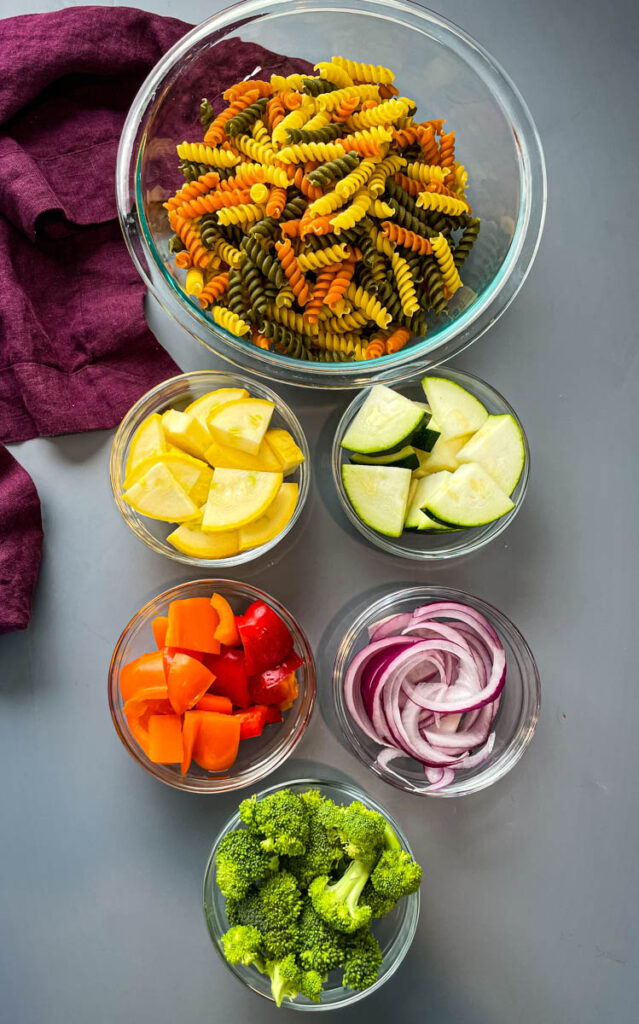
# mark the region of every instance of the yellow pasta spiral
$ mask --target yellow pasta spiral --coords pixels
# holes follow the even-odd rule
[[[317,324],[308,324],[301,314],[289,308],[269,304],[266,308],[265,315],[270,319],[298,333],[302,333],[311,336],[315,335],[318,330]]]
[[[412,179],[426,185],[435,182],[443,184],[448,174],[448,169],[435,165],[424,164],[424,163],[413,162],[408,164],[405,170],[406,175]]]
[[[308,131],[316,130],[325,126],[331,122],[331,115],[329,111],[321,110],[314,114],[306,123],[305,128]]]
[[[313,345],[326,351],[334,353],[341,353],[359,359],[363,359],[365,345],[359,335],[342,335],[331,332],[319,331],[317,335],[313,337]]]
[[[214,241],[213,246],[213,251],[226,263],[234,269],[239,269],[243,259],[243,255],[242,251],[236,248],[224,239],[220,238]]]
[[[250,189],[250,198],[253,203],[261,204],[265,204],[269,196],[269,187],[263,183],[255,183]]]
[[[184,141],[176,146],[178,156],[184,160],[211,165],[216,167],[227,168],[236,166],[240,161],[240,157],[232,151],[209,146],[202,143],[192,143]]]
[[[309,270],[316,270],[328,265],[341,262],[349,257],[349,251],[346,243],[337,243],[329,247],[313,252],[302,253],[297,257],[300,268],[305,272]]]
[[[325,318],[320,318],[320,324],[321,328],[327,331],[337,333],[343,333],[351,331],[356,331],[365,325],[368,319],[365,313],[356,309],[354,312],[346,313]]]
[[[372,205],[371,213],[378,219],[386,219],[394,217],[394,210],[386,203],[378,199],[375,199]]]
[[[347,197],[343,196],[335,189],[319,197],[311,203],[306,212],[312,217],[329,215],[344,205]]]
[[[332,92],[321,94],[316,99],[318,109],[333,111],[341,104],[344,99],[356,96],[361,101],[369,99],[375,100],[379,100],[379,90],[377,85],[369,84],[365,84],[336,90]]]
[[[468,205],[464,200],[455,198],[449,196],[431,192],[421,192],[418,196],[416,202],[419,207],[436,211],[449,215],[457,216],[468,211]]]
[[[370,236],[378,253],[391,259],[395,249],[394,243],[380,231],[374,225],[370,230]]]
[[[281,146],[287,142],[289,129],[302,129],[315,112],[315,102],[313,98],[309,96],[304,96],[300,107],[292,111],[285,116],[282,121],[277,124],[272,133],[272,141],[275,146]]]
[[[243,135],[238,135],[233,138],[233,145],[251,160],[261,164],[273,164],[275,157],[275,150],[270,144],[260,143],[254,139]],[[236,162],[239,162],[240,157],[236,157]]]
[[[189,269],[186,275],[185,288],[188,295],[193,296],[197,296],[202,290],[204,286],[204,276],[202,270],[196,267]]]
[[[315,70],[319,72],[320,78],[330,82],[340,89],[349,87],[354,84],[352,79],[346,70],[331,62],[321,62],[315,65]]]
[[[324,162],[344,156],[344,146],[336,142],[326,143],[317,142],[315,143],[300,143],[284,147],[279,151],[278,158],[281,162],[297,164],[308,161],[315,161]]]
[[[265,144],[270,145],[272,141],[268,130],[262,120],[258,118],[254,123],[251,130],[251,134],[252,136],[258,144]]]
[[[454,180],[452,184],[452,188],[458,195],[463,196],[468,183],[468,174],[465,167],[457,162],[454,164]]]
[[[451,295],[463,285],[458,271],[454,263],[453,256],[448,242],[444,236],[441,234],[431,240],[431,244],[433,253],[436,257],[442,279],[445,286]]]
[[[250,179],[251,184],[262,182],[285,188],[289,185],[289,177],[283,169],[278,167],[247,162],[239,165],[234,173],[234,179],[237,186],[241,188],[243,180]]]
[[[385,101],[370,109],[352,114],[349,123],[356,129],[361,129],[372,126],[393,123],[406,116],[408,110],[415,108],[411,100],[403,97]]]
[[[420,309],[410,269],[406,260],[395,251],[391,258],[391,263],[396,282],[402,308],[405,315],[411,316]]]
[[[372,320],[382,329],[386,328],[391,321],[392,317],[388,310],[373,296],[363,288],[351,283],[345,293],[347,298],[351,300],[356,307],[360,309],[366,314],[368,319]]]
[[[372,197],[365,187],[356,192],[354,197],[350,205],[332,219],[332,227],[335,233],[339,234],[341,230],[348,230],[365,217],[373,201]]]
[[[353,79],[361,82],[376,83],[391,85],[394,80],[394,74],[390,69],[383,66],[377,66],[370,64],[352,61],[339,56],[332,57],[332,62],[346,71]]]
[[[386,178],[400,170],[406,163],[404,158],[396,154],[390,154],[377,164],[368,182],[368,188],[374,198],[378,198],[385,189]]]
[[[294,90],[301,91],[304,86],[303,78],[311,76],[303,76],[300,74],[292,74],[285,77],[275,74],[270,76],[270,83],[274,92],[280,92],[290,90]]]
[[[365,158],[361,162],[354,170],[335,184],[335,190],[345,201],[353,195],[367,183],[378,163],[374,158]]]
[[[236,336],[241,337],[249,333],[251,329],[249,324],[236,314],[226,307],[220,306],[215,306],[211,311],[214,321],[220,326]]]
[[[295,295],[289,284],[281,288],[278,294],[275,298],[275,305],[277,309],[281,309],[285,308],[290,309],[293,305],[295,299]]]
[[[243,226],[255,223],[264,218],[264,206],[259,204],[251,204],[246,203],[231,207],[219,210],[217,214],[218,223],[222,225],[228,225],[235,224]]]

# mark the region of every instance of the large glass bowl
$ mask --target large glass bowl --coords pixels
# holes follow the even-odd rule
[[[129,528],[152,550],[174,560],[194,567],[217,570],[250,562],[271,550],[293,529],[301,514],[309,493],[310,479],[310,454],[306,438],[298,419],[288,405],[273,391],[254,379],[235,374],[196,371],[177,376],[161,383],[141,397],[125,416],[114,437],[110,459],[110,482],[116,505]],[[160,414],[169,409],[183,410],[187,405],[213,390],[238,387],[246,389],[253,396],[276,403],[270,426],[288,430],[304,455],[304,461],[298,469],[286,478],[287,482],[297,482],[299,487],[297,503],[293,515],[282,531],[266,543],[225,558],[210,559],[198,558],[177,550],[166,539],[176,525],[142,516],[123,499],[123,485],[126,473],[126,464],[132,438],[144,419],[154,413]]]
[[[316,684],[315,666],[312,651],[306,635],[293,617],[276,599],[248,584],[220,579],[202,579],[181,584],[161,593],[141,608],[126,626],[116,644],[109,667],[108,686],[108,699],[114,727],[127,751],[150,775],[175,788],[197,793],[211,794],[238,789],[258,783],[285,762],[299,742],[310,719],[315,700]],[[217,772],[206,771],[193,762],[186,774],[181,776],[179,765],[156,764],[147,757],[129,730],[119,687],[119,678],[122,667],[142,654],[155,649],[151,626],[154,617],[166,614],[170,601],[198,597],[210,597],[216,591],[228,600],[236,614],[242,614],[251,602],[261,600],[271,607],[283,620],[293,637],[295,649],[303,659],[303,664],[297,671],[298,697],[290,709],[284,713],[282,723],[266,726],[261,736],[240,742],[238,758],[229,770]]]
[[[338,649],[333,672],[333,695],[338,719],[351,748],[361,761],[385,781],[398,788],[411,793],[442,798],[450,798],[475,793],[493,784],[509,772],[522,757],[534,734],[541,706],[541,686],[537,665],[526,640],[507,616],[484,600],[455,589],[437,586],[418,586],[392,592],[370,605],[359,615],[345,635]],[[505,649],[507,674],[498,713],[493,725],[496,736],[492,752],[486,760],[470,769],[456,769],[454,781],[441,790],[433,790],[425,777],[422,764],[408,757],[396,759],[382,767],[376,759],[383,745],[376,743],[360,729],[349,713],[344,697],[344,678],[352,658],[369,643],[369,627],[389,616],[412,611],[421,605],[436,601],[451,601],[466,604],[482,614],[496,631]]]
[[[361,391],[346,409],[336,430],[332,453],[332,473],[337,493],[345,513],[356,528],[369,542],[390,554],[418,561],[438,561],[469,554],[479,550],[505,530],[521,507],[527,490],[530,468],[530,450],[524,429],[515,412],[502,395],[480,378],[448,367],[437,369],[436,374],[455,382],[479,399],[491,415],[511,414],[515,419],[521,431],[525,450],[525,461],[520,478],[511,496],[515,506],[509,513],[484,526],[439,533],[431,533],[405,530],[399,538],[393,538],[381,534],[364,523],[356,513],[346,493],[342,478],[342,466],[349,463],[349,454],[341,445],[344,435],[354,417],[367,397],[368,391]],[[412,400],[424,402],[425,396],[419,378],[394,389]]]
[[[381,947],[384,957],[378,980],[369,988],[359,992],[341,986],[339,971],[331,971],[319,1003],[314,1003],[300,995],[294,1001],[284,1000],[282,1008],[303,1011],[326,1011],[354,1004],[376,991],[396,972],[411,946],[418,922],[420,903],[419,891],[399,901],[390,913],[383,918],[374,920],[372,929]],[[270,980],[253,967],[229,964],[224,955],[221,938],[230,926],[225,913],[225,901],[215,881],[215,858],[218,846],[227,833],[241,827],[240,815],[236,812],[221,830],[211,851],[204,878],[203,891],[204,914],[209,933],[216,950],[229,970],[248,988],[271,1001]],[[292,781],[263,790],[257,794],[259,798],[283,788],[289,788],[296,792],[303,792],[309,789],[318,789],[323,796],[344,804],[357,800],[384,816],[396,833],[403,848],[413,856],[408,840],[393,817],[370,796],[353,785],[340,781],[329,781],[309,778]]]
[[[546,188],[544,158],[536,128],[524,101],[507,75],[481,46],[453,24],[416,3],[399,0],[357,0],[346,7],[336,0],[247,0],[222,11],[184,36],[159,62],[143,84],[128,115],[119,148],[116,181],[119,215],[129,250],[145,282],[162,306],[196,339],[233,364],[267,377],[309,387],[352,388],[380,379],[395,381],[442,362],[474,341],[503,313],[522,285],[536,253],[545,216]],[[235,41],[234,60],[243,44],[256,43],[276,53],[303,58],[313,64],[337,54],[394,68],[402,94],[414,98],[423,117],[446,117],[447,128],[456,130],[458,156],[470,172],[469,201],[482,222],[479,239],[463,269],[465,286],[450,303],[456,307],[451,317],[432,320],[426,336],[397,353],[358,363],[309,363],[260,349],[218,327],[182,289],[167,248],[171,233],[162,204],[182,183],[174,147],[182,140],[202,141],[198,115],[199,97],[211,94],[210,81],[218,80],[223,57],[218,48]],[[259,76],[260,67],[246,61],[242,74]]]

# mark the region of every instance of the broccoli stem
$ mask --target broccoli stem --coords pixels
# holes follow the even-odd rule
[[[384,831],[384,845],[387,850],[402,849],[401,844],[395,832],[387,822]]]
[[[353,860],[338,882],[326,887],[329,891],[346,904],[351,914],[355,911],[362,891],[370,875],[371,865],[362,860]]]

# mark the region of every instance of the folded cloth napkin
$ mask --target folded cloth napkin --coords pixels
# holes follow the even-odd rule
[[[179,369],[149,331],[143,313],[144,286],[126,250],[116,218],[114,179],[117,145],[129,105],[152,65],[192,26],[131,8],[90,6],[2,20],[0,38],[0,441],[19,441],[38,436],[114,426],[140,394]],[[10,545],[8,536],[21,502],[26,512],[37,492],[14,486],[15,471],[4,451],[0,479],[0,630],[25,626],[39,558],[39,544]],[[207,70],[206,92],[219,108],[223,89],[259,68],[262,75],[309,69],[305,62],[292,60],[238,40],[221,40],[214,48],[215,59]],[[198,94],[193,90],[193,138],[198,138]]]

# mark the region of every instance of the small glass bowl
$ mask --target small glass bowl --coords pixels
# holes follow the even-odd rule
[[[291,614],[273,597],[248,584],[220,579],[203,579],[178,585],[158,595],[141,608],[126,626],[116,644],[109,668],[108,685],[108,699],[113,722],[120,739],[133,758],[151,775],[174,788],[197,793],[219,793],[238,789],[258,783],[286,761],[299,742],[311,716],[316,694],[316,673],[312,651],[306,635]],[[241,742],[237,759],[228,771],[215,773],[206,771],[193,762],[185,776],[181,775],[179,766],[156,764],[150,761],[132,736],[122,709],[123,705],[119,689],[119,675],[124,664],[155,648],[150,622],[156,615],[166,615],[169,603],[174,600],[198,597],[209,597],[216,591],[228,600],[236,614],[242,613],[251,602],[261,600],[271,607],[283,620],[293,637],[295,649],[303,659],[303,664],[297,671],[299,694],[292,707],[284,714],[282,723],[265,726],[262,736]]]
[[[413,0],[355,0],[347,5],[338,0],[246,0],[222,10],[181,38],[158,62],[140,88],[125,123],[117,156],[116,189],[119,217],[128,249],[143,279],[163,308],[198,341],[233,364],[268,378],[308,387],[357,388],[376,380],[397,381],[410,376],[416,365],[425,368],[445,361],[480,337],[508,307],[526,278],[538,248],[546,208],[546,172],[541,142],[528,108],[512,81],[483,47],[454,24]],[[451,301],[449,317],[429,317],[428,333],[397,352],[375,359],[349,363],[308,362],[262,349],[216,325],[183,288],[184,272],[176,270],[168,245],[172,233],[162,204],[183,184],[174,147],[182,140],[202,141],[197,104],[202,95],[219,102],[216,85],[232,81],[220,69],[230,55],[238,77],[266,77],[283,67],[282,54],[316,63],[339,53],[354,60],[390,66],[396,73],[399,89],[418,104],[419,117],[445,117],[447,130],[456,130],[458,156],[469,172],[469,200],[483,227],[462,272],[464,286]],[[270,59],[255,44],[271,52]]]
[[[438,367],[431,374],[454,381],[477,397],[491,414],[511,414],[520,426],[525,448],[525,461],[521,476],[511,496],[515,506],[508,514],[484,526],[439,533],[430,533],[405,530],[398,539],[382,535],[367,525],[358,517],[349,500],[342,481],[342,465],[349,463],[349,454],[340,444],[351,422],[368,395],[368,390],[361,391],[346,409],[336,429],[332,452],[332,467],[334,481],[341,504],[350,521],[367,540],[388,553],[413,560],[429,561],[442,560],[469,554],[478,550],[502,533],[512,521],[522,505],[527,488],[530,468],[530,450],[524,429],[515,412],[502,395],[480,378],[451,368]],[[408,398],[424,402],[425,395],[420,383],[421,377],[393,388]]]
[[[420,905],[420,895],[418,891],[401,900],[387,916],[373,921],[373,931],[381,947],[384,959],[377,982],[361,992],[346,988],[340,984],[340,971],[334,971],[330,974],[319,1003],[314,1003],[300,995],[294,1001],[285,1000],[281,1007],[301,1011],[325,1011],[353,1005],[379,989],[398,969],[411,946],[417,927]],[[203,887],[203,900],[205,920],[214,946],[227,968],[245,985],[256,993],[272,1002],[269,979],[254,968],[229,964],[224,955],[221,937],[230,927],[225,912],[225,900],[216,884],[215,875],[215,858],[218,847],[225,835],[241,826],[239,814],[235,813],[221,830],[211,851],[205,873]],[[271,787],[258,793],[259,798],[286,787],[298,793],[317,788],[323,796],[338,802],[349,803],[356,800],[383,815],[397,834],[403,848],[413,856],[408,840],[388,811],[367,794],[355,786],[341,781],[332,781],[310,778],[296,780]]]
[[[537,724],[541,703],[541,686],[537,665],[528,644],[513,623],[500,611],[482,599],[455,589],[437,586],[417,586],[392,592],[377,601],[360,614],[344,637],[338,650],[333,671],[333,695],[337,714],[341,727],[354,752],[365,765],[391,785],[411,793],[441,798],[448,798],[472,794],[490,786],[509,772],[520,759],[531,740]],[[483,614],[497,632],[505,649],[507,675],[500,706],[494,725],[496,736],[492,752],[484,762],[470,769],[457,769],[452,783],[442,790],[431,790],[420,763],[407,756],[382,767],[376,762],[383,745],[376,743],[357,726],[346,707],[343,688],[346,671],[354,656],[369,643],[368,628],[388,616],[411,611],[423,604],[441,600],[463,603]]]
[[[179,375],[163,382],[142,396],[124,417],[114,437],[110,460],[110,480],[115,502],[124,520],[134,533],[155,552],[187,565],[207,569],[219,569],[245,564],[258,558],[275,547],[293,528],[301,514],[308,495],[310,483],[310,452],[302,427],[292,410],[276,393],[254,379],[235,374],[204,371],[196,371]],[[130,443],[135,432],[145,418],[153,413],[162,413],[170,408],[181,410],[196,399],[213,390],[228,387],[245,388],[252,396],[276,403],[270,426],[288,430],[303,453],[305,461],[295,472],[286,477],[287,482],[298,482],[299,488],[297,504],[293,515],[283,530],[268,543],[228,557],[216,559],[197,558],[179,551],[167,542],[166,537],[176,526],[141,515],[123,499],[123,484]]]

